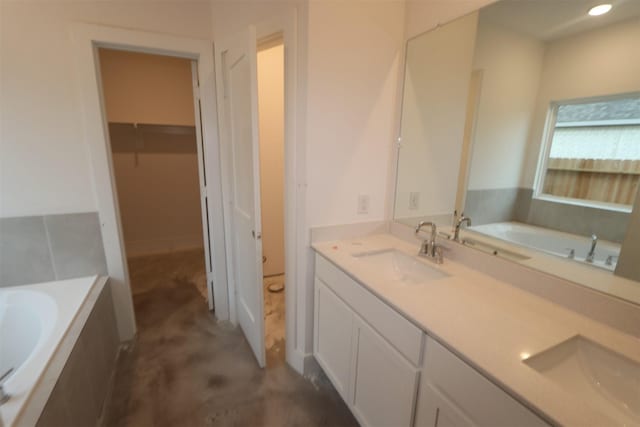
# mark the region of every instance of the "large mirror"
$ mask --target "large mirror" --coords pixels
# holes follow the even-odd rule
[[[640,0],[615,1],[607,14],[590,13],[594,0],[502,0],[408,41],[407,47],[394,219],[412,226],[421,219],[431,219],[450,229],[463,212],[472,224],[462,232],[460,242],[540,268],[547,265],[552,273],[579,268],[594,268],[599,272],[623,273],[623,264],[634,265],[625,254],[625,238],[631,219],[640,179]]]

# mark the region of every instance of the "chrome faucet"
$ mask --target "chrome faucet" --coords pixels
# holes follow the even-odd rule
[[[11,367],[10,369],[0,376],[0,405],[1,405],[7,402],[12,396],[4,390],[4,383],[5,379],[15,370]]]
[[[589,263],[593,263],[595,255],[595,251],[598,240],[598,238],[596,234],[592,234],[591,239],[591,247],[586,257],[585,261]]]
[[[421,245],[418,255],[424,257],[442,265],[443,261],[442,248],[436,244],[437,228],[436,223],[426,221],[422,221],[417,224],[415,231],[415,234],[418,235],[421,230],[424,226],[431,226],[430,236],[428,240],[424,240]]]
[[[457,219],[455,228],[454,237],[454,241],[458,242],[460,241],[459,236],[460,229],[463,222],[466,222],[467,226],[468,227],[472,225],[471,218],[467,217],[466,217],[463,212],[460,217]]]

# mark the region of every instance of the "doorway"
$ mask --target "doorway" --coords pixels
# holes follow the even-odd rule
[[[98,52],[105,116],[109,131],[109,145],[127,264],[135,310],[150,309],[145,303],[153,293],[162,293],[167,298],[197,298],[203,306],[212,304],[207,273],[210,267],[205,199],[200,188],[203,173],[199,147],[201,137],[199,104],[194,95],[197,88],[197,62],[189,59],[99,47]]]
[[[284,215],[285,207],[284,194],[285,190],[284,143],[285,134],[284,99],[284,44],[280,35],[266,39],[257,45],[257,73],[260,173],[261,217],[262,232],[264,316],[265,320],[265,345],[267,366],[273,365],[286,360],[285,329],[285,240]]]

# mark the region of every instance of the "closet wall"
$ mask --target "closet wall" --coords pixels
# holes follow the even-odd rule
[[[106,49],[100,49],[100,60],[106,112],[109,124],[112,155],[127,256],[136,256],[202,247],[203,243],[200,203],[191,67],[190,60]]]

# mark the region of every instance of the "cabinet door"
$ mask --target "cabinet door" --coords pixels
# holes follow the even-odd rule
[[[435,340],[429,338],[426,342],[425,357],[416,416],[417,426],[433,426],[434,405],[440,408],[439,418],[446,414],[455,426],[463,426],[472,425],[485,427],[506,426],[531,427],[541,427],[549,425],[504,391]],[[434,402],[428,402],[433,396],[437,396]],[[455,414],[462,416],[455,419]],[[438,426],[445,420],[439,421]]]
[[[370,426],[399,427],[411,425],[413,416],[417,384],[418,372],[406,359],[381,336],[356,316],[354,322],[354,363],[352,401],[352,407],[355,414],[363,425]]]
[[[315,284],[315,299],[314,356],[344,400],[349,404],[349,385],[351,369],[351,358],[353,323],[353,314],[350,308],[316,277]]]
[[[423,381],[421,384],[416,413],[415,427],[472,427],[474,425],[462,412],[432,387],[427,381]]]

